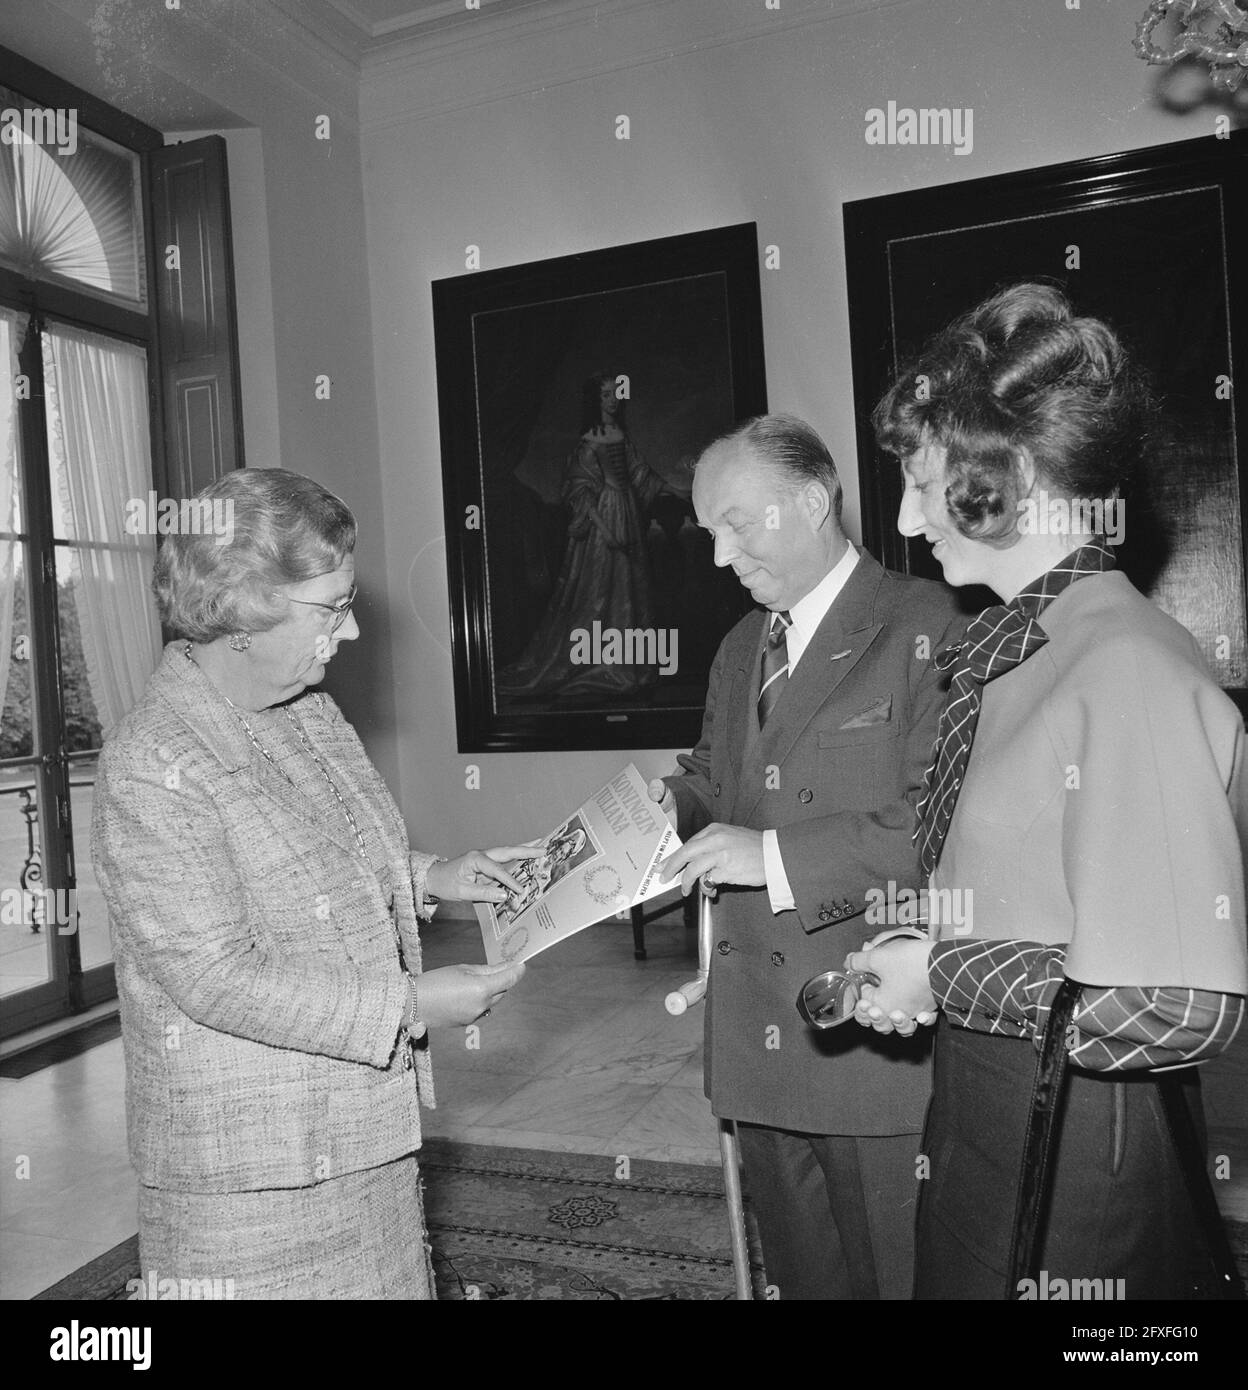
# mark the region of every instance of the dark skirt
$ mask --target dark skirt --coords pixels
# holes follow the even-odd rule
[[[1209,1264],[1153,1079],[1146,1073],[1095,1074],[1068,1069],[1052,1172],[1051,1198],[1039,1265],[1048,1279],[1115,1281],[1099,1286],[1107,1297],[1181,1299],[1201,1297],[1208,1290]],[[948,1025],[942,1017],[935,1049],[933,1094],[922,1147],[931,1164],[930,1178],[922,1184],[918,1222],[916,1297],[923,1299],[999,1299],[1004,1298],[1017,1187],[1037,1054],[1031,1041],[978,1033]],[[1185,1092],[1203,1139],[1198,1079],[1193,1068],[1183,1073]]]

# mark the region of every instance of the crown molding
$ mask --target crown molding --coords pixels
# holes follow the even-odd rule
[[[476,10],[469,10],[464,0],[436,0],[389,20],[374,22],[351,0],[312,0],[313,5],[329,6],[353,26],[358,39],[362,38],[366,44],[392,42],[394,35],[428,31],[432,27],[439,27],[448,23],[474,23],[486,9],[493,9],[504,4],[521,4],[524,0],[479,0]]]
[[[764,9],[763,0],[612,0],[609,8],[597,0],[528,0],[475,27],[461,21],[438,32],[431,31],[383,44],[362,55],[360,121],[366,133],[673,58],[682,54],[847,20],[865,13],[914,8],[931,0],[780,0],[780,10]]]

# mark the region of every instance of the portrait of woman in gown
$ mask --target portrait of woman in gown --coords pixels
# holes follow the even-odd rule
[[[626,429],[626,402],[617,396],[615,373],[597,371],[582,384],[582,433],[564,468],[560,499],[571,512],[563,561],[550,603],[521,656],[498,674],[498,692],[514,698],[556,695],[562,701],[639,695],[657,681],[656,665],[592,665],[573,662],[575,630],[592,631],[595,620],[605,629],[648,629],[654,626],[647,543],[649,505],[661,493],[684,495],[643,462]]]

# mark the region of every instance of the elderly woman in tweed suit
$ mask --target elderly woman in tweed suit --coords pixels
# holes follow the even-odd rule
[[[529,850],[472,851],[450,862],[409,848],[401,814],[354,732],[329,696],[313,690],[342,641],[354,639],[354,518],[341,501],[307,478],[277,469],[236,471],[198,494],[232,512],[232,536],[174,534],[162,546],[153,581],[163,620],[181,639],[170,643],[141,700],[105,743],[96,790],[93,855],[110,914],[125,1046],[129,1143],[140,1181],[140,1254],[144,1278],[232,1279],[234,1297],[431,1298],[433,1294],[415,1152],[421,1141],[420,1104],[434,1105],[426,1029],[468,1023],[487,1012],[518,979],[524,967],[455,966],[422,973],[417,923],[439,898],[502,900],[516,883],[504,866]]]

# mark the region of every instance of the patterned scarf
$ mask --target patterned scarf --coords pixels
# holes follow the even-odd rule
[[[971,622],[961,643],[946,649],[935,659],[939,670],[952,670],[948,696],[941,716],[931,765],[925,775],[925,792],[917,807],[917,824],[913,839],[919,844],[924,878],[929,877],[938,863],[964,775],[982,705],[982,686],[1029,658],[1049,640],[1038,620],[1046,608],[1063,592],[1081,578],[1112,569],[1117,562],[1100,535],[1021,591],[1009,604],[990,607]]]

